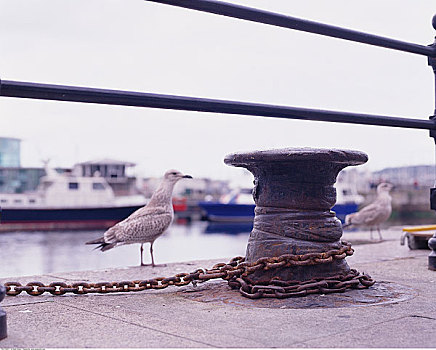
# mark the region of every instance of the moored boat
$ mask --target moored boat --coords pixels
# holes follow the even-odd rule
[[[102,229],[107,228],[122,220],[139,208],[146,204],[145,196],[137,195],[115,196],[114,192],[106,180],[97,173],[90,177],[74,175],[70,173],[66,174],[60,174],[46,166],[46,176],[42,177],[36,190],[32,192],[22,193],[0,193],[1,214],[0,219],[0,231],[31,230],[93,229]]]
[[[248,222],[253,221],[255,204],[252,195],[252,189],[246,188],[239,188],[223,198],[219,201],[204,201],[197,203],[205,212],[208,220],[214,222]],[[359,205],[363,202],[364,198],[355,191],[353,187],[349,186],[345,183],[341,182],[336,184],[337,194],[337,201],[335,205],[332,209],[343,223],[345,220],[345,216],[358,210]]]

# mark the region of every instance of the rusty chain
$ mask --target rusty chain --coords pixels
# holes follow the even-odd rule
[[[347,275],[339,275],[326,278],[319,278],[306,281],[284,281],[274,278],[264,284],[253,284],[247,276],[259,270],[268,270],[285,267],[314,265],[328,263],[344,258],[353,254],[353,250],[350,243],[343,241],[341,248],[319,253],[310,253],[299,255],[286,254],[278,257],[261,258],[254,262],[245,262],[245,257],[235,257],[228,263],[221,263],[214,265],[210,270],[198,269],[191,273],[180,273],[170,277],[161,277],[144,280],[93,283],[81,282],[70,284],[62,282],[53,282],[47,285],[40,282],[30,282],[24,286],[18,282],[8,282],[4,284],[7,290],[6,295],[15,296],[23,292],[33,296],[37,296],[47,292],[53,295],[62,295],[68,293],[80,294],[124,292],[135,292],[150,289],[162,289],[172,285],[183,286],[192,283],[195,287],[197,283],[220,278],[228,281],[229,286],[234,289],[238,288],[243,296],[254,299],[264,297],[284,298],[289,297],[303,296],[316,293],[321,294],[344,291],[348,288],[360,289],[367,288],[375,283],[369,275],[361,274],[352,268]]]

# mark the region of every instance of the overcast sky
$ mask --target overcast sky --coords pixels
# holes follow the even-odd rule
[[[138,0],[76,0],[72,1],[22,0],[0,0],[0,79],[191,96],[426,119],[434,112],[434,77],[425,57],[356,43]],[[224,155],[237,151],[289,147],[343,148],[360,150],[369,154],[369,162],[361,169],[378,170],[386,167],[435,163],[435,146],[427,131],[393,128],[163,110],[4,98],[0,97],[1,135],[22,138],[22,166],[41,166],[41,159],[50,158],[52,165],[69,167],[75,163],[104,157],[136,162],[138,175],[159,176],[168,168],[175,168],[197,177],[230,178],[241,172],[223,164]],[[436,12],[436,2],[432,0],[327,0],[237,0],[236,3],[425,45],[432,44],[435,34],[430,19]]]

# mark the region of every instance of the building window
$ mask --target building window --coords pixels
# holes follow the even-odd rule
[[[99,183],[92,183],[92,186],[93,190],[104,190],[105,188],[103,184],[98,182]]]
[[[73,190],[77,190],[79,188],[79,184],[76,182],[69,182],[68,187],[69,185],[69,189]]]

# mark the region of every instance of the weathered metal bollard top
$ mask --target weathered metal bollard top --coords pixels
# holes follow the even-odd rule
[[[364,152],[348,150],[300,148],[281,149],[230,154],[224,160],[226,164],[248,169],[254,176],[253,198],[256,203],[254,225],[247,246],[246,261],[251,262],[263,257],[272,257],[287,254],[299,255],[303,254],[324,252],[341,247],[342,226],[340,221],[331,210],[336,201],[336,191],[334,187],[338,173],[347,166],[364,164],[369,158]],[[325,264],[284,269],[269,273],[258,274],[257,278],[259,282],[276,277],[286,280],[308,280],[312,278],[333,276],[339,273],[347,273],[350,269],[344,259]]]

